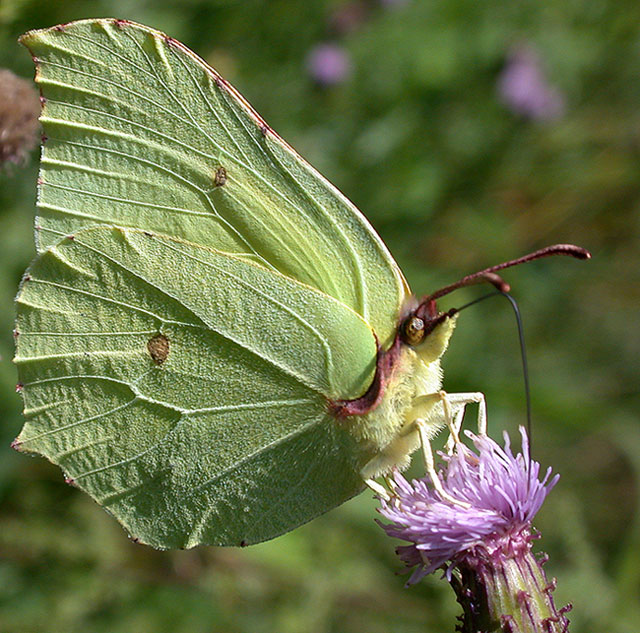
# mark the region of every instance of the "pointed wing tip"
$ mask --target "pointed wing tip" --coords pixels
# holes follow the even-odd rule
[[[38,60],[33,50],[33,46],[39,41],[44,30],[42,29],[33,29],[35,30],[30,30],[24,33],[18,37],[18,43],[25,47],[31,55],[35,64],[38,65]]]
[[[130,20],[118,18],[109,17],[107,18],[89,18],[62,23],[49,27],[30,30],[18,37],[18,42],[23,45],[29,48],[30,44],[40,39],[45,35],[63,33],[71,29],[85,25],[106,26],[112,26],[121,29],[129,26],[142,29],[148,31],[154,31],[150,27],[146,27]]]
[[[19,36],[18,41],[21,44],[30,49],[30,45],[39,40],[45,35],[52,33],[60,33],[65,31],[70,27],[81,21],[76,21],[72,22],[61,23],[53,26],[40,29],[32,29]],[[89,20],[82,20],[85,22]],[[97,20],[90,20],[93,22]]]

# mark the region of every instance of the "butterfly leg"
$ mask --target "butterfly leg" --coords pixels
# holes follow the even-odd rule
[[[450,434],[446,446],[446,450],[450,455],[459,439],[459,434],[467,404],[475,403],[479,405],[477,426],[479,435],[486,435],[487,420],[485,398],[482,392],[450,393],[442,390],[437,392],[420,396],[415,399],[413,407],[409,414],[409,420],[423,419],[423,423],[431,426],[431,437],[435,430],[441,427],[443,420],[448,428]],[[413,422],[407,427],[412,428]]]
[[[435,464],[433,456],[433,452],[429,438],[428,426],[423,419],[417,419],[415,423],[421,438],[422,448],[425,465],[425,469],[435,490],[438,492],[442,499],[459,506],[469,508],[470,504],[464,501],[457,499],[445,491],[441,481],[435,468]],[[445,406],[445,416],[447,409]]]
[[[483,393],[479,392],[456,393],[450,394],[445,392],[441,392],[443,400],[443,407],[445,410],[445,418],[447,418],[447,408],[456,410],[449,428],[451,432],[446,444],[446,449],[447,453],[451,454],[455,448],[455,444],[459,441],[459,434],[467,404],[478,403],[477,429],[480,436],[487,436],[487,415],[485,398]]]
[[[377,496],[386,501],[390,501],[391,497],[388,491],[381,484],[370,478],[363,481]]]

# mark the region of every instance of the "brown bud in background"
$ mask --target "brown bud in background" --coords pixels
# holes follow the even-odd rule
[[[0,69],[0,165],[8,163],[23,163],[27,154],[35,145],[37,140],[38,118],[40,111],[40,104],[37,92],[30,82],[20,78],[7,69]]]

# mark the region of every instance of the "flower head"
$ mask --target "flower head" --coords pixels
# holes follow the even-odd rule
[[[549,84],[543,72],[541,63],[537,52],[529,46],[521,45],[513,48],[508,57],[506,65],[498,80],[498,90],[501,100],[514,112],[529,118],[539,120],[548,120],[555,119],[562,115],[564,108],[564,98],[557,88]]]
[[[352,71],[351,61],[345,49],[336,44],[328,43],[316,45],[309,53],[307,60],[307,66],[309,73],[314,80],[318,83],[326,86],[340,83],[346,80]]]
[[[514,455],[506,432],[504,449],[489,437],[469,434],[477,450],[477,454],[460,443],[454,455],[444,455],[445,467],[438,475],[446,493],[462,503],[456,504],[442,498],[433,487],[429,478],[416,479],[410,483],[399,473],[394,474],[395,489],[393,497],[388,501],[383,500],[379,512],[393,523],[382,526],[389,535],[412,543],[397,550],[401,558],[410,567],[416,567],[409,581],[409,585],[449,562],[447,574],[464,553],[471,555],[477,545],[491,549],[529,547],[531,521],[541,506],[547,494],[557,481],[559,476],[551,477],[551,468],[540,481],[540,465],[530,458],[527,436],[522,427],[522,452]]]

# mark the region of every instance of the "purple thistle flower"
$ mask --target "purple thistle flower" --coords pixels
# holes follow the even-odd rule
[[[540,464],[530,459],[526,434],[522,428],[523,453],[513,456],[506,432],[504,450],[490,437],[476,436],[468,432],[478,450],[478,456],[461,443],[455,454],[443,457],[447,464],[446,472],[441,477],[443,487],[452,497],[467,503],[468,507],[453,504],[440,498],[428,478],[414,480],[410,485],[400,473],[395,474],[396,489],[394,498],[388,502],[383,500],[380,512],[394,523],[382,527],[391,536],[415,543],[403,548],[401,558],[411,565],[418,565],[408,584],[412,584],[491,535],[507,532],[514,533],[530,527],[533,518],[541,506],[548,492],[557,482],[559,474],[549,480],[552,469],[548,469],[543,480],[539,481]]]
[[[335,44],[329,43],[316,45],[309,53],[307,59],[307,66],[310,76],[318,83],[327,86],[343,82],[347,79],[352,70],[351,61],[346,51],[341,47]]]
[[[531,459],[526,431],[521,426],[522,452],[514,455],[506,432],[504,449],[489,437],[468,433],[478,452],[458,443],[454,455],[443,455],[444,464],[438,474],[443,490],[459,504],[445,499],[435,490],[429,477],[408,482],[399,472],[393,474],[391,499],[381,499],[380,513],[393,523],[381,525],[388,535],[411,543],[397,548],[398,555],[413,571],[407,586],[442,567],[465,610],[464,622],[468,630],[538,631],[551,632],[568,630],[568,621],[563,614],[567,609],[556,610],[551,595],[553,584],[547,582],[539,562],[531,552],[531,523],[548,493],[558,480],[558,475],[551,477],[550,467],[540,479],[540,465]],[[490,623],[504,628],[489,628]],[[505,601],[510,594],[513,599]]]
[[[533,119],[542,120],[550,120],[558,118],[564,113],[564,98],[557,88],[549,84],[543,72],[538,54],[535,50],[528,46],[521,45],[512,49],[508,56],[507,63],[498,80],[498,90],[501,100],[514,112]]]

